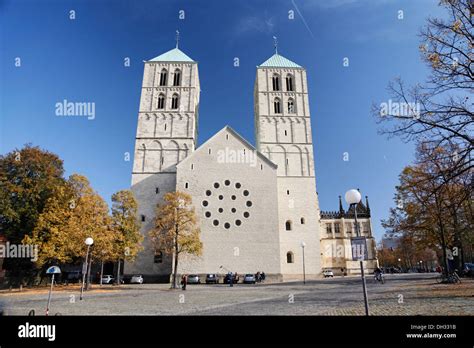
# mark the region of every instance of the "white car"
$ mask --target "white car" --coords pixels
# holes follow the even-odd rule
[[[104,275],[102,278],[102,283],[105,284],[112,284],[114,281],[115,280],[113,276],[111,275]]]
[[[144,280],[142,276],[143,275],[133,275],[131,278],[130,283],[133,284],[143,284]]]
[[[323,275],[325,278],[330,277],[334,277],[333,271],[331,270],[324,270],[323,273]]]

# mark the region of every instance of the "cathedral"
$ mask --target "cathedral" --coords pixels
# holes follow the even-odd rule
[[[254,105],[255,147],[228,125],[197,148],[200,94],[199,65],[177,47],[145,62],[138,118],[132,177],[132,190],[137,198],[145,248],[132,263],[125,263],[125,274],[142,274],[146,281],[169,281],[173,271],[172,256],[153,249],[147,232],[153,228],[156,207],[167,192],[181,191],[191,195],[200,228],[203,251],[201,256],[180,256],[178,273],[204,275],[211,273],[223,275],[230,271],[240,274],[262,272],[272,281],[287,281],[291,280],[320,278],[323,270],[329,269],[336,273],[348,274],[359,272],[357,261],[352,261],[350,241],[354,217],[354,207],[344,212],[341,202],[339,212],[320,212],[316,185],[306,69],[276,52],[272,56],[257,67],[254,88]],[[364,262],[369,270],[376,266],[375,244],[370,225],[370,210],[367,202],[356,207],[368,246],[368,259]]]

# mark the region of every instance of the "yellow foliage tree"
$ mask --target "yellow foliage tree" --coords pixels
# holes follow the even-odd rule
[[[177,273],[180,254],[187,254],[199,256],[202,252],[202,243],[200,240],[200,230],[197,224],[197,220],[191,197],[187,193],[179,192],[171,192],[164,195],[164,203],[157,206],[155,222],[155,226],[149,233],[156,252],[161,252],[173,256],[174,260],[173,265],[173,270],[172,287],[177,288]]]
[[[133,261],[138,253],[142,248],[141,244],[143,237],[140,233],[140,226],[137,217],[138,204],[132,191],[128,190],[122,190],[112,195],[112,228],[115,235],[115,241],[114,246],[115,256],[118,262],[116,282],[120,285],[120,270],[121,260]]]
[[[57,194],[49,199],[44,210],[40,216],[31,236],[25,236],[23,243],[38,245],[39,253],[37,263],[38,267],[45,267],[54,263],[73,263],[85,256],[86,250],[85,239],[91,236],[94,240],[94,244],[91,250],[92,259],[101,260],[111,260],[114,255],[114,234],[111,228],[111,219],[108,213],[108,205],[91,187],[86,177],[74,173],[69,179],[65,185],[59,188]]]

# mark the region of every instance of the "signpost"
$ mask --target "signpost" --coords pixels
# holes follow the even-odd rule
[[[51,266],[46,270],[46,274],[52,275],[51,280],[51,285],[49,293],[47,306],[46,311],[46,316],[50,315],[49,314],[49,311],[52,293],[54,282],[55,274],[61,274],[61,271],[59,267],[55,266]]]
[[[351,243],[352,255],[353,261],[360,261],[367,260],[368,258],[368,253],[366,245],[366,237],[361,236],[363,237],[352,237],[351,239]]]

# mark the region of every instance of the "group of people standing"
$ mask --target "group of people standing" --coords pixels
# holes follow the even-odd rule
[[[264,281],[266,276],[264,272],[263,271],[261,272],[257,272],[255,276],[256,280],[256,282],[260,282]]]

